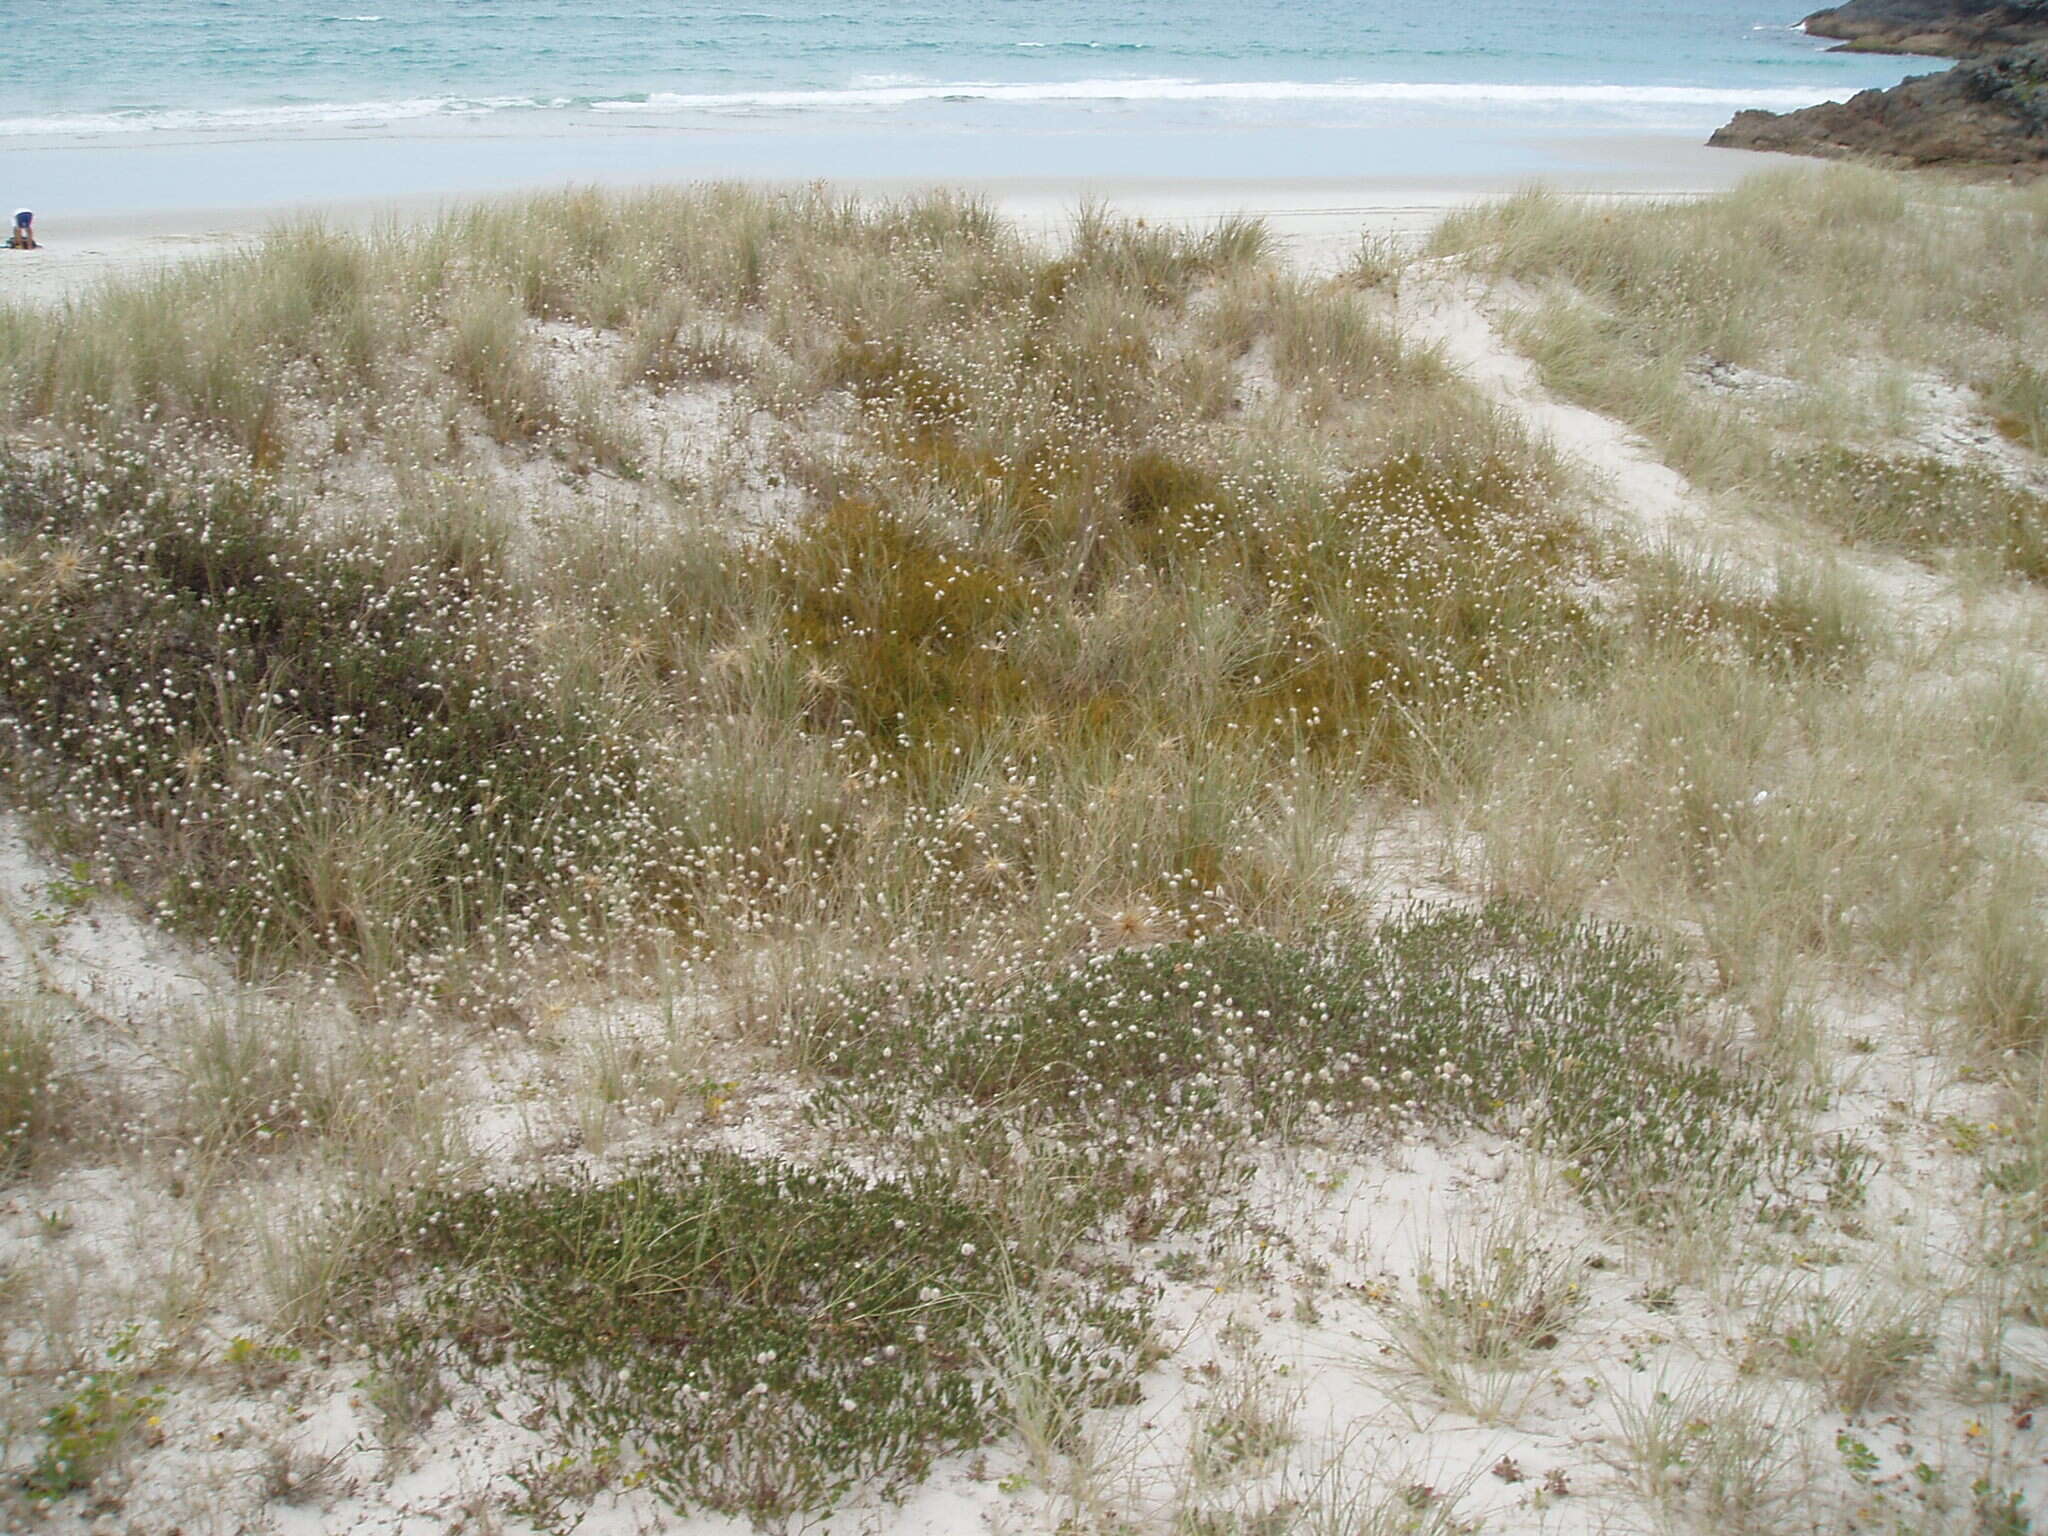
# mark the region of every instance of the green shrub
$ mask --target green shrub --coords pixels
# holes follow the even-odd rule
[[[1367,937],[1296,947],[1247,931],[1110,953],[999,985],[969,976],[851,983],[794,1022],[802,1054],[825,1077],[813,1113],[938,1157],[970,1143],[998,1161],[1021,1136],[1084,1153],[1101,1208],[1177,1205],[1198,1216],[1205,1196],[1230,1188],[1249,1146],[1288,1129],[1347,1121],[1388,1137],[1424,1124],[1467,1123],[1520,1133],[1567,1160],[1594,1198],[1652,1206],[1677,1184],[1740,1178],[1766,1096],[1746,1079],[1679,1054],[1670,1038],[1687,1002],[1671,962],[1628,934],[1587,925],[1554,925],[1500,906],[1481,913],[1416,910]]]
[[[378,1351],[390,1367],[432,1357],[485,1384],[506,1382],[501,1366],[538,1389],[549,1416],[580,1447],[611,1455],[673,1503],[768,1518],[826,1509],[857,1483],[895,1492],[923,1476],[936,1456],[985,1443],[997,1430],[998,1392],[980,1364],[992,1356],[1007,1296],[1037,1278],[1007,1251],[1002,1230],[940,1189],[711,1152],[663,1157],[608,1183],[576,1178],[461,1193],[426,1193],[390,1211],[387,1229],[400,1235],[406,1297],[379,1335]],[[1143,1331],[1142,1309],[1092,1286],[1072,1281],[1056,1292],[1044,1366],[1098,1401],[1127,1394]]]
[[[559,700],[528,648],[515,606],[492,570],[409,546],[394,532],[339,546],[317,536],[264,489],[229,477],[188,492],[146,456],[0,466],[0,530],[9,552],[0,586],[0,696],[8,741],[37,790],[97,837],[171,916],[248,953],[337,954],[367,963],[462,939],[484,915],[547,900],[562,869],[587,862],[610,834],[636,774],[630,755]]]

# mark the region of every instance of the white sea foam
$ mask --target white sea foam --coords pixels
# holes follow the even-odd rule
[[[1829,98],[1824,86],[1743,90],[1707,87],[1454,82],[1290,81],[1208,81],[1180,78],[1105,78],[1050,82],[932,81],[870,78],[845,89],[663,92],[595,101],[519,96],[427,96],[387,101],[313,103],[210,109],[150,109],[0,119],[0,138],[308,130],[326,126],[371,126],[443,118],[474,118],[497,113],[581,109],[614,116],[869,111],[957,101],[1013,105],[1135,102],[1316,104],[1406,104],[1455,108],[1521,107],[1680,108],[1796,108]]]
[[[241,108],[140,109],[105,113],[0,119],[0,137],[133,135],[157,132],[186,133],[377,124],[435,118],[479,117],[501,111],[569,106],[567,98],[546,100],[524,97],[423,97],[403,100],[344,103],[314,103]]]
[[[1698,87],[1451,82],[1283,81],[1221,82],[1171,78],[1105,79],[1018,83],[974,81],[860,87],[831,90],[689,93],[657,92],[640,99],[601,100],[590,104],[598,112],[663,114],[724,111],[882,108],[940,101],[980,101],[1017,104],[1128,101],[1204,102],[1409,103],[1437,105],[1797,107],[1828,98],[1827,87],[1785,87],[1757,90]]]

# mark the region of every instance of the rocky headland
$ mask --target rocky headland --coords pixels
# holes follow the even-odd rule
[[[2048,40],[1988,57],[1964,60],[1943,73],[1913,77],[1890,89],[1862,91],[1846,102],[1830,102],[1791,112],[1743,111],[1709,138],[1715,146],[1867,160],[1902,167],[1945,167],[2031,177],[2048,168]]]
[[[1814,12],[1801,25],[1811,35],[1839,40],[1841,50],[1967,58],[1997,54],[2035,43],[2048,42],[2048,0],[1850,0],[1844,5]]]

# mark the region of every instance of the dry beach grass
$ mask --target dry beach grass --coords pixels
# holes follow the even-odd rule
[[[884,202],[728,187],[490,206],[382,236],[306,229],[55,312],[0,312],[0,735],[10,816],[0,874],[4,1510],[63,1529],[827,1529],[1221,1533],[1636,1530],[2025,1532],[2048,1496],[2034,1414],[2047,1390],[2043,574],[2041,199],[1842,170],[1672,209],[1604,210],[1531,195],[1452,219],[1426,259],[1368,241],[1333,275],[1289,270],[1249,219],[1188,232],[1085,208],[1049,249],[957,194]],[[1681,479],[1653,533],[1590,444],[1461,365],[1500,334],[1526,348],[1557,395],[1626,420]]]

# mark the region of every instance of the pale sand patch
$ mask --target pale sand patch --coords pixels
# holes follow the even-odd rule
[[[44,308],[87,297],[106,283],[147,278],[194,261],[222,255],[256,239],[277,220],[273,212],[249,207],[174,213],[139,211],[130,215],[65,220],[61,212],[38,214],[39,248],[29,252],[0,249],[0,303]]]
[[[141,280],[195,260],[224,254],[243,244],[248,237],[223,233],[214,235],[168,236],[141,234],[98,236],[70,245],[46,245],[29,252],[0,251],[6,260],[0,267],[0,302],[43,308],[87,297],[107,282]]]
[[[1444,358],[1490,399],[1595,481],[1610,504],[1623,510],[1636,532],[1665,539],[1682,531],[1696,532],[1713,515],[1705,500],[1683,476],[1655,457],[1648,445],[1618,421],[1555,397],[1543,384],[1534,363],[1502,342],[1498,329],[1495,297],[1453,262],[1430,263],[1405,274],[1396,308],[1405,337],[1441,348]]]

